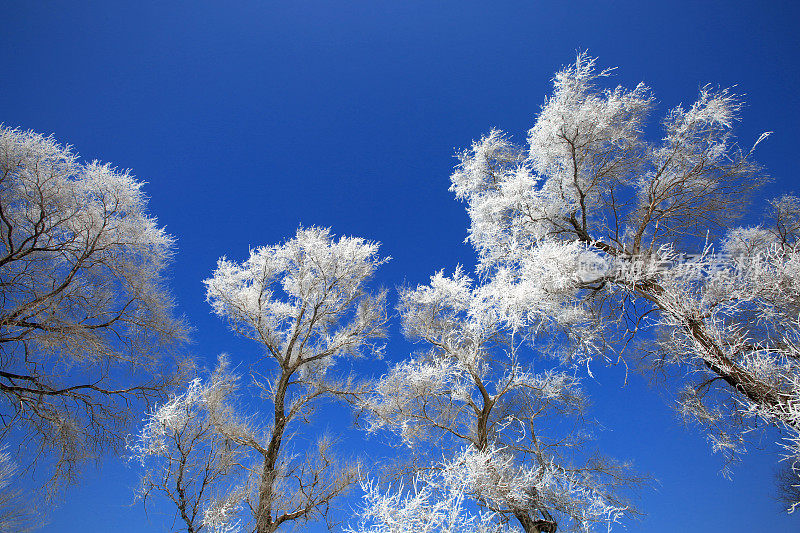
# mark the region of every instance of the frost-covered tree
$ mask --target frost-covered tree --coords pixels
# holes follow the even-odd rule
[[[23,442],[27,458],[47,458],[54,482],[74,480],[77,466],[88,457],[94,458],[109,445],[120,446],[135,406],[162,395],[171,378],[159,375],[164,356],[186,337],[186,326],[172,315],[173,304],[162,275],[173,253],[173,240],[147,212],[147,201],[141,182],[107,164],[82,162],[69,146],[59,145],[53,138],[0,126],[0,347],[0,437]],[[49,484],[51,493],[59,483]]]
[[[385,260],[378,257],[378,245],[358,238],[334,238],[327,229],[301,228],[294,238],[282,244],[251,250],[250,257],[241,264],[222,258],[211,278],[206,280],[207,298],[215,313],[226,319],[233,331],[260,344],[264,351],[263,358],[252,367],[255,385],[268,405],[269,425],[265,430],[255,430],[239,423],[219,424],[216,430],[236,444],[249,450],[257,459],[250,485],[253,491],[247,499],[258,533],[272,533],[282,526],[327,516],[331,501],[348,489],[357,478],[357,465],[340,464],[333,458],[330,439],[322,435],[316,446],[307,446],[294,437],[300,435],[306,440],[314,436],[303,433],[302,425],[326,396],[347,397],[362,392],[354,382],[333,367],[339,359],[381,353],[376,340],[382,337],[385,320],[385,293],[368,294],[366,283]]]
[[[731,453],[741,447],[745,430],[762,419],[786,429],[789,447],[796,453],[800,426],[800,379],[798,349],[800,297],[800,260],[797,237],[800,226],[800,199],[788,196],[771,202],[764,224],[738,229],[731,225],[742,212],[749,192],[767,180],[752,158],[752,149],[739,149],[732,132],[742,103],[730,90],[703,87],[695,104],[670,109],[662,123],[663,139],[651,143],[642,133],[654,101],[647,86],[602,88],[601,83],[611,72],[596,70],[595,59],[580,53],[576,62],[555,74],[553,95],[546,99],[523,146],[514,145],[507,135],[495,129],[460,154],[461,162],[452,176],[452,191],[467,204],[471,222],[468,239],[480,254],[479,269],[504,320],[520,328],[547,330],[562,344],[565,359],[587,360],[600,354],[610,359],[625,353],[640,353],[652,368],[677,370],[684,387],[678,399],[683,415],[704,425],[715,448]]]
[[[203,530],[221,531],[236,530],[240,522],[238,518],[244,490],[230,490],[242,479],[246,457],[243,449],[218,430],[221,425],[230,428],[236,423],[246,427],[232,404],[232,397],[237,389],[238,376],[230,370],[227,356],[222,355],[210,379],[195,378],[181,394],[175,394],[167,402],[150,410],[140,432],[128,447],[132,458],[140,463],[145,470],[135,496],[147,506],[149,500],[156,496],[164,496],[174,504],[176,515],[183,523],[182,530],[193,533]]]
[[[20,478],[17,465],[13,460],[10,453],[5,450],[0,450],[0,532],[15,533],[25,533],[36,530],[45,524],[29,495],[14,485]]]
[[[421,474],[416,483],[423,485],[415,494],[381,493],[375,483],[369,486],[363,531],[406,531],[386,525],[402,511],[395,505],[417,502],[438,517],[442,500],[466,500],[486,512],[479,520],[474,513],[449,515],[445,504],[441,524],[460,524],[454,531],[472,531],[475,523],[500,528],[513,521],[526,532],[589,531],[596,523],[607,527],[635,511],[623,496],[628,485],[637,482],[625,466],[587,451],[588,425],[583,417],[586,401],[576,373],[546,368],[555,366],[544,361],[533,362],[528,336],[522,334],[496,310],[491,286],[477,285],[458,268],[451,278],[441,272],[432,277],[429,285],[401,291],[399,308],[407,336],[428,346],[421,354],[397,364],[377,382],[374,393],[364,402],[370,431],[385,429],[396,433],[412,453],[410,472]],[[431,459],[445,454],[444,464]],[[546,369],[536,372],[538,363]]]

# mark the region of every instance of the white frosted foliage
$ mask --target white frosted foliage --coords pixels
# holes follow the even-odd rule
[[[393,366],[374,386],[374,392],[363,401],[368,430],[394,432],[414,458],[412,470],[419,472],[412,490],[379,490],[375,484],[365,485],[367,506],[362,517],[371,526],[362,531],[412,531],[421,508],[432,516],[433,531],[470,531],[478,523],[501,530],[516,521],[528,532],[533,528],[588,531],[599,524],[606,528],[630,514],[631,508],[621,495],[634,480],[625,466],[598,456],[592,459],[584,452],[589,431],[580,422],[586,402],[574,367],[560,368],[557,360],[551,358],[537,371],[536,342],[525,330],[528,318],[513,319],[508,301],[515,295],[504,294],[500,284],[477,284],[459,268],[449,277],[442,270],[431,277],[430,284],[401,290],[399,307],[406,336],[421,343],[425,350]]]
[[[466,203],[471,222],[468,238],[477,251],[486,300],[494,302],[498,319],[521,332],[555,334],[564,358],[579,363],[597,357],[612,361],[624,360],[634,346],[643,352],[632,358],[658,370],[669,364],[680,370],[682,384],[674,388],[681,414],[703,426],[714,449],[731,458],[744,448],[747,435],[764,421],[781,427],[793,461],[798,457],[800,357],[800,269],[798,263],[800,200],[790,194],[769,202],[763,224],[736,228],[734,222],[745,208],[747,196],[767,178],[752,158],[755,147],[770,135],[764,132],[747,150],[737,144],[734,131],[743,103],[731,89],[702,86],[694,104],[674,106],[663,119],[661,140],[654,142],[643,131],[655,102],[647,86],[605,88],[613,69],[597,70],[597,60],[583,53],[554,76],[552,95],[547,98],[527,135],[527,146],[516,146],[509,135],[493,130],[460,155],[461,162],[451,176],[454,195]]]

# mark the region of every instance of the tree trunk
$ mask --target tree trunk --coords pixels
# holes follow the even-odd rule
[[[276,466],[282,440],[287,422],[285,412],[285,397],[291,372],[284,369],[276,388],[274,400],[274,427],[264,460],[261,477],[259,484],[259,498],[256,516],[256,533],[274,533],[280,524],[274,521],[272,516],[274,497],[273,491],[277,473]]]
[[[791,410],[790,402],[791,397],[772,386],[761,381],[739,365],[729,359],[721,348],[710,337],[699,320],[689,319],[685,328],[709,356],[703,358],[704,364],[737,391],[742,394],[755,404],[763,406],[773,411],[777,417],[788,425],[796,428],[795,422],[786,416],[782,416]]]
[[[795,429],[800,429],[795,421],[784,415],[791,410],[789,395],[762,381],[729,358],[722,347],[720,347],[708,333],[702,320],[690,317],[679,317],[687,334],[701,347],[701,357],[705,366],[712,372],[721,378],[735,390],[757,405],[772,410],[777,418]],[[669,306],[665,305],[661,298],[665,291],[661,286],[653,282],[645,282],[638,288],[634,292],[646,298],[655,304],[662,312],[669,313]]]
[[[517,509],[513,511],[515,516],[525,532],[528,533],[556,533],[557,529],[557,525],[555,521],[551,520],[533,519],[526,510]]]

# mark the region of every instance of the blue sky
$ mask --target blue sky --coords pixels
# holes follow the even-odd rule
[[[34,1],[0,2],[3,22],[0,37],[0,122],[44,133],[71,144],[86,158],[112,162],[148,182],[151,212],[177,237],[178,251],[170,279],[181,309],[196,328],[192,352],[210,361],[222,350],[246,362],[259,348],[235,339],[209,311],[201,284],[222,254],[241,261],[251,246],[276,243],[292,235],[299,224],[329,226],[336,232],[379,240],[393,260],[382,268],[376,282],[389,287],[425,282],[435,270],[475,263],[473,251],[464,243],[468,216],[447,190],[454,152],[496,125],[522,140],[549,89],[551,75],[583,49],[599,57],[601,66],[619,66],[613,81],[630,87],[642,80],[652,87],[660,104],[656,115],[679,103],[691,103],[702,84],[736,85],[747,101],[737,133],[747,147],[764,131],[775,132],[756,154],[774,178],[764,197],[800,189],[795,160],[800,140],[798,2],[645,2],[637,1],[509,2],[387,1],[70,2]],[[627,527],[629,532],[729,531],[747,526],[775,532],[798,530],[800,517],[785,517],[772,497],[776,451],[769,438],[734,467],[732,481],[719,475],[722,464],[699,434],[682,426],[659,391],[633,375],[623,389],[624,370],[598,368],[590,387],[596,417],[607,427],[598,440],[610,454],[630,459],[660,481],[654,490],[644,492],[641,505],[648,517]],[[88,468],[83,484],[69,491],[44,531],[166,531],[171,521],[129,505],[137,472],[112,456],[97,470]],[[413,347],[403,341],[396,323],[391,328],[389,360],[403,359]]]

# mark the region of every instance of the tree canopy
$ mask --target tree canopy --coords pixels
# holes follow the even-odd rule
[[[35,457],[54,458],[51,489],[61,481],[72,481],[82,460],[98,456],[107,446],[118,447],[125,437],[131,419],[138,419],[137,401],[153,402],[172,384],[176,368],[165,365],[186,337],[187,325],[173,314],[174,304],[162,276],[172,255],[174,241],[147,211],[147,200],[140,183],[129,173],[98,162],[82,162],[70,147],[36,133],[0,127],[0,297],[3,305],[0,317],[0,435],[5,441],[11,433]]]

